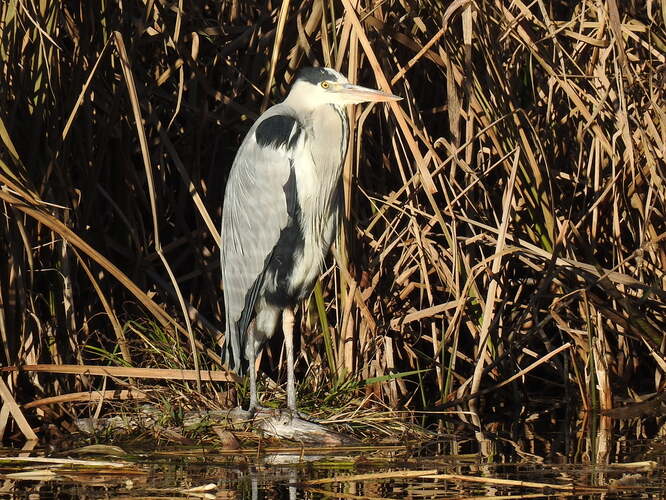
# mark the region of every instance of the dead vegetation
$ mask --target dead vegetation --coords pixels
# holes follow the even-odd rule
[[[223,323],[217,230],[225,178],[241,138],[259,112],[283,97],[298,67],[323,64],[341,69],[352,81],[391,90],[405,99],[389,107],[360,107],[350,112],[355,125],[344,176],[345,219],[337,250],[312,298],[303,308],[299,361],[301,401],[328,413],[383,404],[388,408],[431,409],[464,402],[480,412],[478,393],[489,406],[497,399],[575,395],[584,409],[611,408],[621,400],[659,391],[666,366],[666,202],[665,13],[658,2],[479,0],[475,2],[314,0],[255,3],[234,0],[131,2],[73,2],[10,0],[0,5],[0,189],[4,259],[0,264],[0,326],[3,365],[64,364],[218,370]],[[8,376],[18,402],[106,387],[98,378],[44,375],[32,371]],[[202,385],[211,406],[229,385]],[[139,379],[115,378],[107,383],[136,387]],[[55,419],[69,408],[55,405],[44,416]],[[198,389],[195,381],[178,385],[179,394]],[[266,365],[279,365],[279,349]]]

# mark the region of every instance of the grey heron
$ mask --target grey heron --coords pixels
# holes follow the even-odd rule
[[[249,130],[236,155],[226,185],[223,207],[221,257],[226,323],[223,358],[228,368],[242,376],[250,372],[250,412],[258,409],[255,360],[265,342],[272,337],[281,319],[287,362],[287,407],[296,412],[293,344],[294,308],[311,293],[337,231],[341,196],[341,172],[347,149],[349,127],[346,106],[359,103],[399,100],[399,96],[351,84],[342,74],[330,68],[305,68],[300,70],[286,99],[263,113]]]

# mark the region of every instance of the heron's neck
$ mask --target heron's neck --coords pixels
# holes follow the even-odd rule
[[[310,115],[311,119],[309,125],[313,135],[313,142],[321,150],[313,157],[323,159],[317,167],[322,170],[321,174],[334,177],[336,182],[340,175],[347,151],[349,128],[349,124],[347,112],[343,106],[333,105],[326,105],[316,108]]]
[[[345,108],[328,105],[318,107],[310,113],[301,115],[307,138],[305,151],[308,157],[306,161],[299,163],[300,167],[297,173],[299,196],[305,223],[314,225],[313,234],[321,234],[321,228],[334,208],[338,201],[338,189],[347,147],[349,130],[347,114]]]

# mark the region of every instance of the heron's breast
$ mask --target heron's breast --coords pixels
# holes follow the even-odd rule
[[[347,117],[343,110],[328,106],[319,111],[304,124],[305,134],[300,138],[302,147],[296,148],[297,152],[291,160],[291,167],[295,175],[297,206],[294,211],[295,215],[283,232],[272,261],[274,279],[266,290],[276,301],[295,302],[309,295],[316,280],[323,269],[323,265],[336,231],[339,205],[339,183],[346,150],[348,131]]]

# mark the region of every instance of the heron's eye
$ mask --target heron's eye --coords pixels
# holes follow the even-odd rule
[[[325,81],[324,81],[322,82],[321,83],[321,87],[325,89],[328,89],[330,85],[329,86],[329,82]]]

